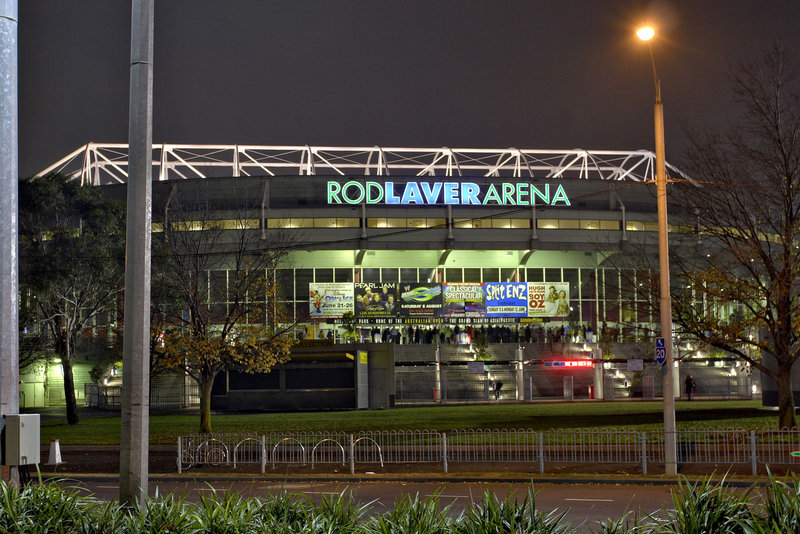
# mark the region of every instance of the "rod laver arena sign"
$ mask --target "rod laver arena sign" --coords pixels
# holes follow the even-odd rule
[[[373,181],[362,182],[353,180],[347,182],[327,181],[327,204],[363,204],[412,205],[503,205],[518,206],[551,205],[561,204],[569,207],[570,201],[561,183],[553,187],[549,184],[535,185],[523,182],[510,182],[483,184],[468,182],[437,182],[419,181],[399,182],[387,181],[382,183]]]

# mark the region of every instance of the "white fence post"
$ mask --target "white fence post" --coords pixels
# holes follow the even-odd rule
[[[756,440],[755,431],[750,431],[751,451],[751,458],[752,476],[757,476],[757,459],[756,444]]]
[[[447,453],[448,455],[447,446],[447,437],[446,433],[442,433],[442,448],[443,468],[443,472],[448,474],[448,470]]]
[[[646,433],[641,431],[641,457],[642,471],[643,475],[647,475],[647,463],[646,440]]]
[[[354,438],[353,434],[350,434],[350,474],[354,474],[355,470],[354,451]]]
[[[543,436],[543,432],[539,432],[538,436],[539,438],[539,464],[540,474],[544,474],[544,451]]]
[[[177,466],[178,474],[182,474],[182,438],[180,435],[178,438],[177,462]]]
[[[266,439],[265,435],[261,435],[261,473],[264,474],[266,470]]]

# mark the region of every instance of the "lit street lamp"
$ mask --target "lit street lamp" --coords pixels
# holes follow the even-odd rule
[[[677,475],[676,434],[673,364],[672,349],[672,323],[668,247],[667,212],[667,203],[663,109],[661,98],[660,80],[657,75],[652,47],[649,42],[655,35],[655,30],[649,26],[637,29],[637,37],[648,44],[655,87],[655,101],[654,108],[656,169],[657,207],[659,250],[661,335],[663,339],[666,356],[662,372],[665,470],[668,476]]]

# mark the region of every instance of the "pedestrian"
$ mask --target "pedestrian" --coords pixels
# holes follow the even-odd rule
[[[695,393],[696,384],[692,375],[687,375],[685,379],[685,384],[687,396],[689,401],[692,401]]]
[[[495,400],[499,400],[500,392],[501,389],[503,385],[504,384],[500,381],[496,381],[495,384],[494,390]]]

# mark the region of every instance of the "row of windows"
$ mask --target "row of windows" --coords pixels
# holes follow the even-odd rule
[[[267,228],[346,228],[359,227],[360,223],[359,218],[284,218],[280,219],[268,219]],[[537,229],[570,229],[619,231],[622,222],[615,220],[577,219],[537,219]],[[531,229],[531,220],[527,218],[453,218],[453,228],[510,229]],[[367,228],[442,228],[446,226],[446,218],[424,218],[372,217],[367,219]],[[626,221],[626,231],[657,231],[657,222]]]
[[[319,218],[280,218],[267,220],[267,228],[360,228],[360,218],[343,218],[321,217]],[[537,229],[566,229],[619,231],[622,222],[615,220],[579,219],[546,219],[537,219]],[[235,220],[189,221],[173,223],[173,230],[180,231],[227,230],[256,229],[260,228],[260,219],[233,219]],[[508,229],[531,229],[531,220],[526,218],[453,218],[453,228]],[[412,218],[379,217],[367,219],[367,228],[442,228],[446,226],[446,218]],[[657,231],[657,222],[626,221],[626,231]],[[153,232],[163,232],[163,223],[152,223]],[[679,226],[670,226],[670,232],[685,231]]]

